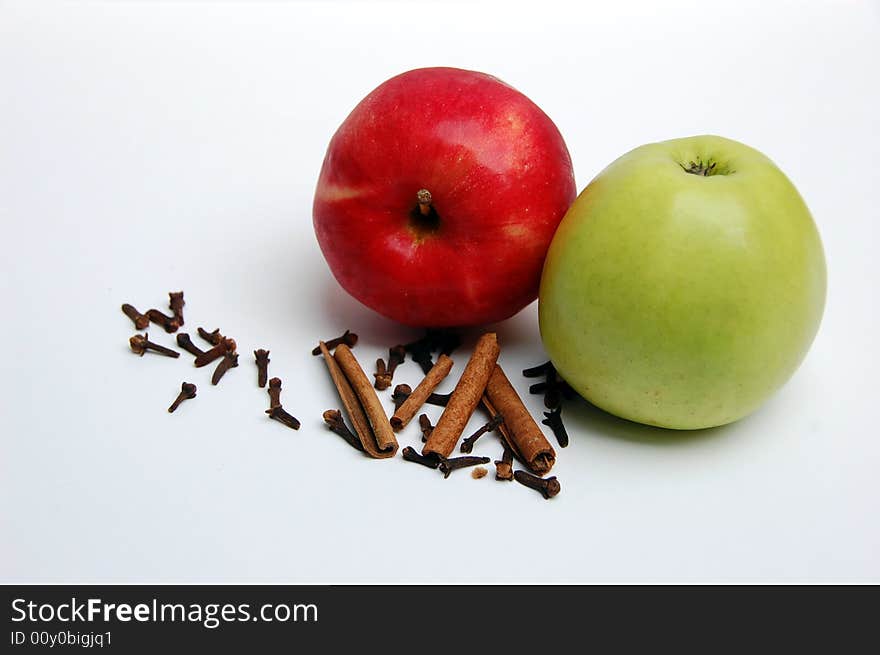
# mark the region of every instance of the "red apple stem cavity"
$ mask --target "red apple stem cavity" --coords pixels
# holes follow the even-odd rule
[[[432,203],[433,199],[431,192],[423,188],[417,191],[416,197],[417,203],[410,213],[411,223],[417,234],[423,237],[434,232],[438,229],[440,222],[440,218]]]
[[[420,189],[417,193],[417,200],[419,209],[422,216],[427,216],[431,213],[432,205],[432,194],[426,189]]]

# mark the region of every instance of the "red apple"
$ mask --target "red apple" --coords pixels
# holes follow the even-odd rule
[[[554,232],[576,194],[570,155],[557,128],[544,112],[519,91],[487,74],[451,68],[426,68],[403,73],[383,83],[359,103],[333,136],[324,160],[315,195],[313,217],[319,245],[337,281],[358,301],[387,317],[410,326],[437,327],[478,325],[506,319],[536,299],[544,259]]]

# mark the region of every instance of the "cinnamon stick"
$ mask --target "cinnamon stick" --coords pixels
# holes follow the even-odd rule
[[[350,348],[345,344],[340,344],[335,350],[333,357],[340,367],[355,394],[360,402],[372,428],[372,432],[377,449],[383,453],[390,453],[391,457],[397,452],[398,443],[392,429],[388,418],[374,389]]]
[[[435,453],[447,459],[453,451],[466,425],[482,396],[488,380],[494,369],[499,352],[496,333],[486,333],[478,340],[473,353],[450,397],[449,401],[423,449],[423,454]]]
[[[374,436],[367,416],[358,398],[340,366],[323,341],[318,345],[333,382],[339,394],[344,409],[355,430],[356,435],[367,454],[374,458],[386,458],[393,457],[396,452],[396,447],[388,451],[384,451],[380,449]]]
[[[453,361],[446,355],[441,355],[437,361],[419,384],[396,410],[389,422],[395,431],[399,431],[405,427],[412,418],[416,415],[432,392],[449,373],[453,365]]]
[[[488,403],[484,399],[484,405],[488,405],[491,411],[501,414],[504,418],[503,429],[499,430],[511,449],[526,466],[539,475],[543,475],[551,469],[555,462],[555,451],[511,384],[501,368],[496,364],[486,385],[485,393]]]

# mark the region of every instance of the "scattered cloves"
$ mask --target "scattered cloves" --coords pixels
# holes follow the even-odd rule
[[[203,355],[205,351],[199,348],[193,343],[189,334],[187,333],[177,333],[176,338],[178,346],[194,356],[198,356]]]
[[[124,314],[133,322],[136,329],[141,330],[146,328],[150,325],[150,320],[148,316],[139,312],[135,307],[130,304],[126,303],[121,305],[121,308]]]
[[[172,312],[174,319],[179,327],[184,325],[183,308],[185,304],[184,297],[184,291],[178,292],[169,292],[169,306]]]
[[[422,433],[422,442],[427,442],[430,435],[434,428],[429,418],[426,414],[421,414],[418,419],[420,428]]]
[[[537,394],[541,394],[547,391],[549,385],[547,381],[541,381],[543,382],[534,383],[530,385],[529,389],[529,393],[534,395]]]
[[[433,338],[435,346],[439,349],[440,354],[450,355],[461,345],[462,341],[459,334],[451,330],[439,330],[433,332]]]
[[[502,459],[494,462],[496,469],[496,474],[495,479],[501,481],[509,481],[514,479],[512,467],[513,461],[513,452],[506,441],[502,441],[504,450],[503,449]]]
[[[452,458],[446,458],[442,460],[439,466],[440,471],[444,473],[444,478],[448,478],[451,472],[458,469],[483,464],[490,462],[490,457],[483,457],[466,455]]]
[[[542,421],[542,424],[549,426],[554,434],[560,447],[565,449],[569,444],[569,438],[561,417],[562,408],[561,403],[556,409],[543,413],[545,417]]]
[[[129,341],[131,350],[137,354],[142,356],[149,350],[168,357],[177,358],[181,355],[179,352],[173,350],[152,342],[148,340],[148,334],[146,333],[143,335],[137,334],[132,336]]]
[[[403,459],[407,461],[417,463],[430,468],[435,469],[441,466],[441,459],[436,454],[427,455],[423,455],[410,446],[406,446],[401,452]]]
[[[552,410],[561,407],[561,389],[555,372],[548,376],[548,387],[544,394],[544,404],[546,408]]]
[[[544,394],[544,404],[547,409],[553,410],[560,406],[563,395],[568,399],[573,398],[573,391],[569,385],[559,377],[558,373],[550,361],[543,364],[527,369],[523,370],[524,377],[530,378],[537,377],[541,375],[545,375],[545,381],[530,385],[529,390],[529,394]]]
[[[391,379],[387,372],[385,361],[381,358],[378,358],[376,362],[376,373],[373,374],[375,380],[374,383],[374,387],[379,390],[387,389],[390,384]]]
[[[391,386],[396,368],[405,361],[406,351],[405,346],[401,345],[397,345],[390,348],[387,367],[383,359],[377,359],[377,371],[374,375],[375,379],[375,389],[384,390]]]
[[[461,338],[456,332],[449,330],[438,330],[434,329],[429,331],[420,339],[403,346],[404,350],[410,354],[414,362],[418,363],[426,376],[433,365],[432,352],[437,351],[448,356],[461,344]]]
[[[227,351],[219,362],[212,376],[212,385],[217,385],[221,379],[230,368],[238,367],[238,361],[239,355],[232,351]]]
[[[572,387],[564,380],[560,378],[558,380],[558,384],[563,397],[567,400],[571,400],[575,398],[576,393]]]
[[[514,479],[521,484],[532,489],[539,491],[545,499],[549,499],[555,496],[560,492],[561,487],[555,475],[545,479],[522,470],[518,470],[514,472]]]
[[[551,360],[544,363],[524,370],[523,369],[522,375],[527,378],[539,377],[542,375],[546,375],[550,370],[554,370]]]
[[[396,409],[411,395],[412,391],[410,386],[406,384],[400,384],[395,387],[391,397]],[[437,406],[445,407],[448,403],[451,393],[445,394],[431,393],[424,402]]]
[[[270,418],[278,421],[294,430],[298,430],[300,427],[300,421],[290,414],[279,405],[279,406],[268,409],[266,411]]]
[[[222,342],[225,337],[221,334],[219,328],[209,332],[202,327],[198,327],[197,331],[200,337],[211,344],[215,346]]]
[[[486,424],[482,426],[474,433],[471,436],[464,439],[460,447],[460,452],[465,453],[471,453],[476,442],[483,434],[493,431],[503,422],[503,418],[500,414],[496,414]]]
[[[482,466],[476,466],[472,471],[470,476],[474,479],[480,479],[484,477],[488,474],[488,469]]]
[[[399,344],[391,347],[389,350],[389,372],[393,373],[399,365],[405,361],[406,351],[405,346]]]
[[[237,346],[235,340],[228,338],[223,338],[223,340],[209,350],[196,357],[195,362],[195,367],[202,367],[207,365],[218,359],[228,353],[235,352]]]
[[[445,407],[448,403],[452,393],[443,394],[437,393],[431,393],[426,400],[426,403],[431,404],[436,406]]]
[[[413,361],[419,364],[425,376],[430,371],[434,364],[431,352],[429,349],[420,348],[410,351]]]
[[[195,398],[197,389],[196,385],[188,382],[183,382],[181,386],[181,390],[179,394],[172,404],[168,408],[168,413],[173,413],[184,400],[188,399]]]
[[[167,333],[171,333],[175,332],[179,329],[180,325],[175,317],[166,315],[158,309],[149,309],[146,314],[150,321],[162,327]]]
[[[391,398],[394,404],[395,409],[399,409],[402,404],[412,393],[412,388],[406,384],[398,384],[393,391]]]
[[[266,410],[266,414],[271,418],[280,422],[297,431],[300,426],[300,422],[283,408],[280,401],[280,396],[282,383],[280,378],[275,377],[269,380],[269,387],[268,392],[270,399],[270,408]]]
[[[336,409],[326,410],[323,414],[323,418],[329,429],[333,432],[340,436],[350,445],[363,453],[364,449],[358,437],[346,426],[340,410]]]
[[[432,352],[434,345],[430,330],[426,335],[419,339],[404,346],[405,352],[409,352],[413,361],[419,364],[425,375],[429,372],[433,365]]]
[[[255,360],[258,371],[258,386],[262,388],[266,386],[268,375],[268,364],[271,361],[268,356],[270,351],[263,349],[259,349],[254,351]]]
[[[268,381],[269,387],[267,391],[270,398],[270,408],[279,407],[281,406],[280,396],[282,383],[281,379],[277,377],[274,377]]]
[[[355,346],[358,340],[358,335],[347,329],[343,334],[338,337],[328,340],[324,342],[328,350],[332,350],[339,345],[344,344],[351,348]],[[320,345],[312,350],[312,355],[317,356],[321,354]]]

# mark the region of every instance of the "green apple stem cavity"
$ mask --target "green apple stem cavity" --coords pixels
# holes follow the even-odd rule
[[[416,195],[416,204],[410,212],[411,224],[419,236],[424,236],[436,232],[439,228],[440,222],[440,218],[436,210],[433,205],[433,198],[430,191],[423,188],[418,191]]]
[[[717,162],[711,159],[704,162],[700,157],[695,160],[690,160],[686,166],[683,162],[678,162],[684,171],[694,175],[706,177],[716,175],[729,175],[734,172],[725,164]]]

